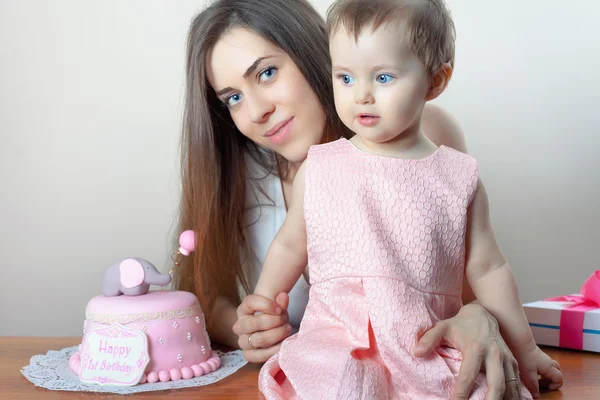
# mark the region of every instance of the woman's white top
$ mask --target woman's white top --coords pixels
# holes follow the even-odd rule
[[[247,236],[254,259],[252,260],[248,274],[250,288],[253,292],[258,281],[268,248],[282,225],[287,214],[283,192],[280,178],[272,173],[266,173],[250,156],[246,156],[246,163],[248,167],[248,175],[246,187],[246,210],[245,217],[247,229]],[[308,301],[309,285],[302,275],[289,294],[289,304],[288,311],[290,323],[295,330],[299,327],[302,318]],[[258,187],[262,188],[265,194],[261,193]]]

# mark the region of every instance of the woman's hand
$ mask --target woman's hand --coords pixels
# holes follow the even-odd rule
[[[456,400],[469,398],[476,377],[481,369],[486,372],[488,390],[486,400],[520,400],[520,377],[517,362],[500,334],[497,321],[480,305],[471,303],[463,306],[457,315],[452,318],[438,322],[420,338],[414,353],[416,357],[424,357],[428,355],[442,344],[446,344],[462,352],[462,362],[456,382],[452,399]],[[528,388],[534,397],[539,397],[539,390],[536,383],[535,387]]]
[[[237,310],[238,321],[233,325],[233,331],[239,336],[238,345],[244,352],[246,360],[253,363],[261,363],[266,361],[279,350],[280,343],[291,334],[292,330],[291,326],[288,322],[288,315],[287,310],[289,298],[287,293],[281,293],[276,297],[275,302],[259,295],[251,294],[245,297]]]

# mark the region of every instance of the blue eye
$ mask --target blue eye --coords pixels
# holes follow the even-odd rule
[[[395,78],[387,74],[381,74],[377,76],[377,82],[381,83],[383,84],[388,83],[395,79]]]
[[[339,76],[344,84],[347,85],[354,83],[354,78],[350,76],[345,74],[344,74],[339,75]]]
[[[235,94],[230,96],[225,100],[225,104],[229,107],[236,105],[242,99],[242,95],[240,94]]]
[[[274,66],[269,66],[268,68],[262,71],[259,75],[259,81],[263,82],[271,80],[276,74],[277,68]]]

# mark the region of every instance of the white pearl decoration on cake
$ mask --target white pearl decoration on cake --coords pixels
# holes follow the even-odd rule
[[[177,359],[179,360],[177,361],[181,363],[183,358],[182,355],[183,354],[178,354]]]
[[[177,329],[179,325],[176,321],[175,323],[174,321],[173,326],[176,330]]]
[[[161,337],[160,336],[158,340],[160,344],[164,344],[164,339]]]
[[[189,331],[187,335],[187,339],[189,342],[192,338],[192,335]]]
[[[202,353],[205,354],[206,353],[206,349],[204,345],[202,345],[201,348]]]
[[[196,316],[196,323],[200,323],[200,317],[198,316]]]

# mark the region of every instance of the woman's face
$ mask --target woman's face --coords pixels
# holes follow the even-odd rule
[[[265,40],[253,32],[242,28],[235,28],[221,37],[207,57],[207,73],[210,84],[223,104],[228,108],[234,122],[241,133],[259,145],[273,150],[292,162],[302,162],[306,157],[310,146],[319,143],[323,134],[326,118],[321,104],[309,84],[295,64],[288,55],[275,45]]]

